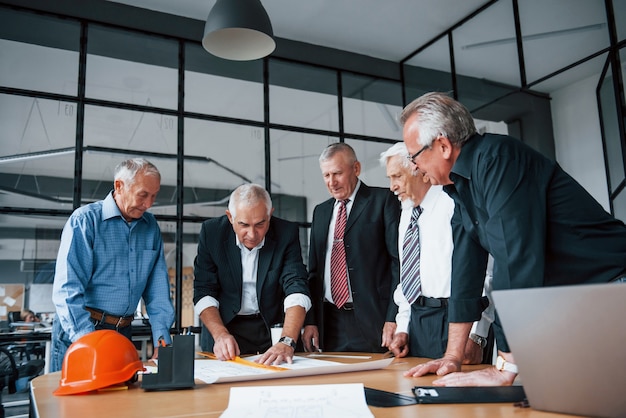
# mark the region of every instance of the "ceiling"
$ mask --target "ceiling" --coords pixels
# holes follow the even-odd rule
[[[468,0],[319,0],[309,1],[287,0],[261,0],[271,20],[275,37],[351,52],[393,62],[399,62],[407,59],[406,64],[450,72],[449,49],[446,38],[440,38],[417,56],[411,56],[414,52],[488,4],[493,4],[469,23],[457,28],[453,35],[456,70],[458,74],[513,86],[521,85],[512,1]],[[549,93],[600,71],[603,62],[602,58],[546,81],[543,77],[608,46],[608,35],[603,0],[529,0],[519,5],[527,82],[542,81],[531,87],[536,91]],[[113,2],[204,21],[217,0],[105,0]]]
[[[271,20],[275,37],[282,38],[347,51],[382,59],[398,62],[413,52],[419,47],[443,32],[488,2],[488,0],[357,0],[317,0],[309,1],[287,0],[261,0]],[[108,0],[115,2],[205,21],[216,0]]]

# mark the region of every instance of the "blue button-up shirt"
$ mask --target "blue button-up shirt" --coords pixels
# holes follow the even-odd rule
[[[153,215],[147,212],[139,219],[128,222],[123,218],[111,192],[105,199],[79,208],[70,216],[63,229],[56,267],[53,294],[58,319],[72,341],[95,330],[85,306],[101,310],[115,316],[133,316],[139,301],[143,297],[149,317],[155,345],[161,336],[170,343],[169,331],[174,319],[174,311],[170,297],[169,280],[163,250],[163,244],[160,229]]]

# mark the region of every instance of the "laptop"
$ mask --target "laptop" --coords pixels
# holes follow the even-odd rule
[[[589,416],[608,417],[626,417],[626,283],[599,284],[504,290],[492,291],[493,300],[515,361],[519,368],[519,376],[531,407],[538,410]]]

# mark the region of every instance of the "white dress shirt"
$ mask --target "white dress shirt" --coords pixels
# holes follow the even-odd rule
[[[257,246],[250,250],[237,239],[236,240],[237,245],[240,249],[242,268],[242,299],[241,308],[237,315],[249,315],[259,313],[259,309],[256,286],[257,279],[258,263],[259,250],[264,246],[265,240],[264,238]]]
[[[451,259],[454,246],[450,221],[454,212],[454,202],[443,190],[442,186],[431,186],[420,204],[423,210],[418,220],[420,243],[420,265],[421,291],[423,296],[435,298],[449,298],[451,283]],[[399,283],[394,293],[394,301],[399,307],[396,317],[396,333],[403,332],[407,334],[412,310],[402,291],[402,287]],[[403,257],[402,247],[405,235],[410,221],[414,203],[408,199],[402,202],[402,209],[398,232],[398,244],[400,265],[402,269]],[[474,323],[472,331],[486,338],[491,321],[485,319],[486,324],[481,324],[480,330]]]
[[[259,309],[256,285],[257,281],[259,250],[264,246],[265,238],[253,249],[249,249],[242,244],[235,234],[236,245],[239,247],[241,253],[242,273],[242,295],[241,308],[237,315],[249,315],[259,313]],[[294,293],[285,297],[284,304],[284,311],[293,306],[303,306],[307,312],[311,307],[311,300],[307,295],[300,293]],[[211,296],[205,296],[193,307],[198,316],[205,309],[209,307],[214,307],[219,308],[219,301]]]

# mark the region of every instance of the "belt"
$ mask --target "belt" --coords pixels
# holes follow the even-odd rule
[[[446,307],[448,304],[448,298],[437,298],[425,297],[421,295],[420,295],[416,301],[414,303],[419,305],[421,306],[438,308],[441,307]]]
[[[352,302],[348,302],[344,304],[341,308],[338,307],[333,303],[326,301],[325,304],[329,305],[335,309],[338,310],[346,311],[350,311],[354,310],[354,305]]]
[[[116,326],[116,328],[124,328],[130,326],[135,316],[129,316],[123,317],[113,316],[106,313],[89,307],[84,308],[89,312],[92,319],[101,323],[103,323]]]
[[[261,314],[259,313],[254,313],[256,314],[240,315],[236,315],[237,318],[242,319],[257,319],[262,318]]]

